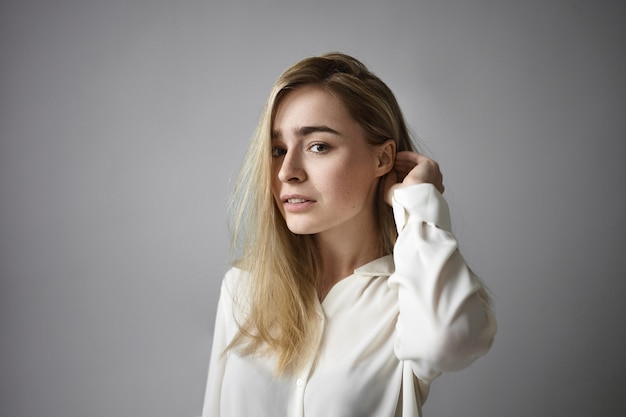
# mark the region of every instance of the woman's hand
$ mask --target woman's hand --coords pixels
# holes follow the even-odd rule
[[[434,185],[440,193],[444,193],[443,177],[438,164],[434,161],[416,152],[407,151],[397,152],[394,167],[386,176],[384,181],[384,190],[385,200],[387,204],[392,205],[392,197],[395,189],[422,183],[430,183]]]

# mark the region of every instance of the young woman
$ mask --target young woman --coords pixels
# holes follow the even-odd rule
[[[205,417],[258,417],[303,416],[309,417],[418,416],[432,380],[442,372],[464,368],[489,349],[497,327],[484,289],[465,263],[451,234],[448,208],[441,194],[444,189],[438,164],[414,150],[398,104],[389,88],[360,62],[349,56],[337,53],[305,59],[288,69],[276,82],[243,163],[233,195],[233,245],[241,257],[224,278],[219,302],[203,413]]]

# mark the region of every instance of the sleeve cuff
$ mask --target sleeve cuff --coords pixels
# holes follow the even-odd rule
[[[393,198],[393,212],[398,232],[402,231],[407,224],[415,221],[422,222],[433,223],[438,227],[447,231],[451,231],[451,223],[449,209],[447,203],[439,191],[431,183],[424,183],[398,188],[394,191]]]

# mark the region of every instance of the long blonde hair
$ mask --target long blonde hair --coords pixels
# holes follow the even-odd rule
[[[293,234],[287,227],[271,194],[272,169],[271,152],[271,131],[276,110],[285,93],[304,85],[313,85],[323,89],[342,101],[355,121],[363,127],[371,144],[380,144],[392,138],[395,142],[397,151],[415,150],[398,104],[393,94],[386,84],[353,57],[339,53],[330,53],[322,56],[306,58],[287,69],[274,84],[260,121],[250,143],[237,179],[231,202],[232,251],[240,257],[236,265],[245,271],[245,278],[235,295],[236,304],[242,313],[238,333],[228,347],[244,355],[257,354],[270,354],[276,356],[275,373],[280,374],[297,370],[312,352],[310,340],[316,329],[316,280],[318,272],[318,253],[311,236]],[[381,232],[379,245],[383,254],[391,254],[397,235],[391,208],[385,203],[382,193],[382,180],[379,181],[376,211]]]

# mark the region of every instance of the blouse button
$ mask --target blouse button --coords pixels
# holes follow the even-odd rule
[[[302,386],[303,382],[303,380],[299,378],[299,379],[296,380],[296,385],[298,386]]]

